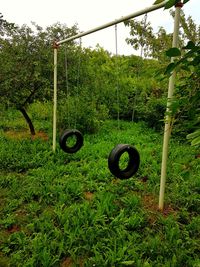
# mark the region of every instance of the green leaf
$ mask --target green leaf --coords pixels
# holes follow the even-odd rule
[[[184,64],[181,68],[186,71],[190,71],[190,70],[189,66],[185,65]]]
[[[164,1],[162,0],[156,0],[153,5],[156,5]]]
[[[165,5],[165,9],[168,9],[175,5],[179,2],[181,1],[179,0],[169,0]]]
[[[184,48],[185,49],[191,49],[195,48],[195,46],[194,42],[191,41],[190,40]]]
[[[192,146],[199,145],[200,143],[200,129],[192,133],[187,135],[187,139],[193,139],[191,143]]]
[[[166,55],[169,57],[174,57],[182,55],[181,54],[181,52],[178,48],[174,47],[175,48],[170,48],[167,52],[166,50]]]
[[[165,74],[169,74],[173,71],[176,66],[176,64],[174,63],[170,63],[167,67],[165,71]]]
[[[200,136],[200,130],[198,130],[190,134],[188,134],[186,138],[188,139],[192,139]]]
[[[123,265],[126,266],[131,266],[136,262],[134,261],[125,261],[120,263]]]
[[[200,56],[196,56],[192,62],[191,61],[191,65],[196,66],[198,66],[200,63]]]
[[[184,4],[185,4],[189,1],[191,0],[184,0],[183,3]]]
[[[200,136],[198,136],[198,137],[194,139],[191,143],[192,146],[199,145],[200,143]]]

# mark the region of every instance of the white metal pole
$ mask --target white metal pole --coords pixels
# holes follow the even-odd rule
[[[154,5],[151,6],[141,10],[128,15],[115,20],[107,23],[98,27],[92,29],[78,34],[74,36],[72,36],[68,38],[57,42],[57,44],[61,44],[66,42],[75,40],[76,39],[87,35],[98,31],[109,27],[125,21],[139,16],[153,11],[161,8],[165,6],[165,5],[168,1],[169,0],[164,0],[164,1],[158,4]]]
[[[170,110],[171,112],[171,101],[173,97],[175,80],[176,76],[176,72],[174,70],[173,72],[169,79],[168,92],[168,97],[166,113],[167,113],[165,123],[164,135],[163,144],[162,160],[161,173],[160,187],[159,204],[159,209],[163,211],[164,205],[164,199],[165,189],[166,179],[167,163],[169,146],[169,142],[172,128],[171,121]],[[174,22],[174,29],[172,47],[177,47],[178,45],[179,28],[180,20],[180,10],[183,5],[180,1],[176,6]],[[171,62],[175,61],[172,57]]]
[[[53,152],[55,152],[56,148],[56,133],[57,117],[57,52],[58,46],[55,42],[54,47],[54,90],[53,107]]]

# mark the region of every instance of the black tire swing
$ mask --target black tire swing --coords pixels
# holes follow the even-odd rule
[[[108,166],[111,173],[118,178],[123,179],[127,179],[131,177],[138,171],[140,163],[140,157],[139,153],[135,147],[131,145],[127,144],[118,144],[117,146],[113,148],[109,155],[108,160]],[[129,158],[128,163],[126,167],[122,169],[120,166],[120,160],[122,156],[124,153],[128,153]]]
[[[83,145],[83,141],[84,141],[83,135],[78,129],[67,129],[63,131],[64,132],[60,135],[59,142],[60,148],[65,152],[71,154],[75,153],[80,150]],[[69,96],[68,84],[67,67],[67,63],[66,46],[65,49],[65,59],[66,77],[66,82],[67,92],[67,96]],[[77,85],[78,87],[80,72],[80,59],[79,57],[79,62],[77,78]],[[71,143],[70,140],[71,138],[73,141],[71,146],[70,142]],[[80,40],[80,49],[81,47],[81,38]],[[75,128],[76,128],[76,122],[75,123]],[[74,119],[76,120],[76,118]],[[74,141],[75,139],[75,143]],[[68,115],[69,117],[69,114]]]
[[[116,177],[122,179],[127,179],[131,177],[138,171],[140,163],[140,157],[139,153],[135,147],[131,145],[127,144],[117,144],[111,151],[108,157],[108,167],[111,173]],[[124,154],[128,154],[129,158],[127,166],[124,168],[120,166],[120,160],[123,156]],[[117,25],[115,25],[115,34],[116,54],[116,60],[118,55],[117,42]],[[119,106],[119,94],[118,89],[119,85],[117,80],[117,96],[118,108]],[[118,129],[119,127],[119,107],[118,109]]]
[[[66,129],[61,135],[59,141],[60,146],[63,151],[70,154],[75,153],[80,150],[80,149],[83,145],[83,136],[81,132],[75,129]],[[76,140],[76,142],[71,146],[70,147],[69,142],[66,142],[70,139],[74,137]]]

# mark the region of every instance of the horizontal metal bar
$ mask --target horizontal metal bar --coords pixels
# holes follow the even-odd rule
[[[125,21],[139,16],[153,11],[162,8],[166,4],[168,0],[166,0],[161,3],[156,5],[151,6],[136,12],[120,18],[105,24],[87,31],[80,33],[76,35],[72,36],[68,38],[57,42],[56,44],[59,45],[65,43],[69,41],[72,41],[78,38],[85,36],[103,29],[107,28],[116,24],[118,24]]]

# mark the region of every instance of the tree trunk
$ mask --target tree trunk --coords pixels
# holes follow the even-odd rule
[[[32,122],[26,111],[23,107],[22,107],[18,109],[23,115],[29,127],[31,135],[35,135],[35,130]]]

